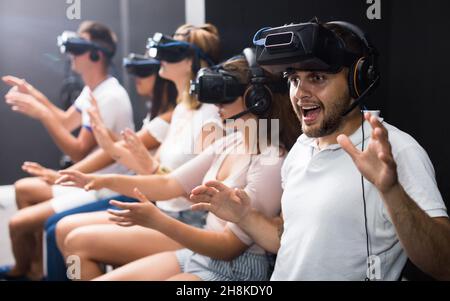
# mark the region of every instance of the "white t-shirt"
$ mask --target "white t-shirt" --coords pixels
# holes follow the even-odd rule
[[[267,216],[274,217],[278,215],[280,210],[280,201],[282,193],[280,170],[286,156],[274,147],[270,146],[262,154],[254,155],[242,155],[248,157],[248,161],[226,178],[223,182],[227,187],[244,189],[251,201],[252,206]],[[170,176],[175,178],[181,185],[184,191],[188,194],[197,186],[212,180],[216,180],[219,170],[227,156],[235,149],[234,145],[240,144],[241,140],[239,136],[231,134],[232,137],[226,137],[219,140],[209,147],[202,153],[179,168],[171,173]],[[248,252],[259,254],[264,254],[265,252],[261,247],[255,244],[251,238],[240,228],[235,224],[221,219],[211,213],[208,213],[205,229],[213,231],[222,232],[228,227],[243,243],[249,246]]]
[[[93,92],[98,104],[100,114],[107,128],[119,136],[121,131],[127,128],[134,130],[133,116],[131,103],[127,92],[114,77],[109,77],[95,88]],[[91,131],[89,116],[87,112],[91,105],[90,100],[89,89],[86,85],[74,103],[75,108],[82,114],[82,126]],[[118,163],[114,163],[95,173],[129,173],[128,169]]]
[[[218,113],[218,109],[215,105],[207,104],[203,104],[199,109],[195,110],[190,109],[182,103],[179,103],[174,110],[169,130],[159,150],[161,167],[162,166],[172,171],[198,155],[202,151],[195,149],[198,144],[198,140],[201,136],[203,127],[208,124],[213,124],[219,127],[223,127]],[[189,210],[191,203],[184,197],[179,197],[167,201],[157,202],[157,206],[164,210],[174,212]]]
[[[151,120],[149,114],[143,121],[142,131],[143,130],[145,130],[152,136],[160,143],[162,143],[166,137],[170,127],[170,123],[159,117],[156,117]]]
[[[272,280],[365,280],[367,271],[366,234],[364,224],[364,218],[361,175],[348,154],[337,143],[319,151],[315,139],[302,135],[291,150],[282,168],[283,193],[282,200],[282,211],[284,219],[284,230]],[[425,151],[411,136],[384,122],[388,131],[393,154],[396,161],[399,181],[410,197],[431,217],[440,217],[447,216],[446,209],[435,180],[433,167]],[[375,261],[375,279],[395,280],[399,278],[407,258],[406,254],[399,241],[396,231],[377,189],[365,179],[364,184],[367,209],[367,219],[370,247],[370,255],[378,256]],[[360,127],[350,138],[354,145],[360,150],[362,143],[362,132]],[[364,122],[366,148],[372,131],[370,124]]]

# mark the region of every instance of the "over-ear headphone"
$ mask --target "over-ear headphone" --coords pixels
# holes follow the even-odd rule
[[[358,37],[365,47],[366,54],[358,59],[350,68],[348,81],[350,94],[354,99],[360,98],[364,93],[370,89],[373,89],[378,82],[380,76],[377,62],[378,52],[373,46],[364,32],[357,26],[347,22],[341,21],[332,21],[325,24],[336,25],[348,31]]]
[[[99,50],[95,49],[92,49],[90,52],[90,57],[91,61],[96,62],[98,62],[100,59]]]
[[[244,100],[248,111],[259,117],[264,117],[267,113],[271,107],[272,103],[272,93],[266,84],[267,83],[267,79],[262,68],[257,65],[255,51],[250,48],[245,48],[243,53],[248,63],[251,74],[250,84],[244,94]]]

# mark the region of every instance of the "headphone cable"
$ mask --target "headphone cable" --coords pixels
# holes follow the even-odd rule
[[[367,212],[365,195],[364,178],[362,174],[361,173],[361,178],[362,192],[363,200],[364,218],[365,230],[366,238],[367,264],[367,268],[369,272],[370,267],[370,263],[369,259],[370,255],[369,248],[369,240],[368,227]],[[361,125],[362,133],[362,144],[361,151],[364,151],[365,138],[364,123],[364,113],[362,113],[362,127]],[[366,273],[366,277],[365,280],[370,282],[370,278],[369,278]]]

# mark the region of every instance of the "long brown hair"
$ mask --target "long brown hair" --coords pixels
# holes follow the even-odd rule
[[[153,93],[150,97],[149,101],[151,101],[151,109],[149,113],[151,120],[161,114],[173,109],[176,105],[176,100],[178,95],[177,90],[175,85],[172,81],[165,79],[161,78],[157,72],[155,76],[156,76],[153,89]]]
[[[270,145],[271,141],[271,119],[279,120],[279,140],[282,147],[289,151],[301,134],[301,127],[291,105],[287,89],[282,93],[273,91],[268,87],[271,91],[272,97],[272,104],[268,111],[264,117],[258,117],[258,119],[268,119],[267,139]],[[224,70],[225,70],[237,78],[242,84],[250,84],[251,74],[247,60],[242,56],[227,60],[222,66]],[[268,82],[282,84],[282,78],[265,72],[265,76],[270,80]]]

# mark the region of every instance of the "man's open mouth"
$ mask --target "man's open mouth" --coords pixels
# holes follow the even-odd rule
[[[301,105],[300,108],[303,116],[303,120],[307,123],[311,123],[315,121],[319,115],[322,109],[321,108],[319,105]]]

